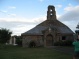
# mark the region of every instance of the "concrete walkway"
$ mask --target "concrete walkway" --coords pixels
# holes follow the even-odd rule
[[[73,55],[74,53],[74,47],[70,47],[58,46],[51,46],[53,47],[49,47],[47,48],[52,48],[57,51],[58,51],[69,54]]]

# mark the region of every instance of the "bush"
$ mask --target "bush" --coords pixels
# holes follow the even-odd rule
[[[72,41],[68,40],[67,40],[63,42],[64,44],[64,46],[72,46]]]
[[[4,44],[10,39],[12,32],[10,30],[2,28],[1,30],[0,28],[0,43]]]
[[[0,44],[0,49],[3,48],[5,48],[5,44]]]
[[[20,39],[16,39],[16,44],[18,44],[18,46],[22,46],[22,40]]]
[[[54,46],[72,46],[72,41],[68,40],[64,41],[59,41],[54,43]]]
[[[35,42],[30,42],[29,47],[31,48],[32,47],[36,47],[36,46]]]
[[[11,48],[17,47],[18,46],[11,45],[1,44],[0,42],[0,49],[4,49]]]
[[[60,46],[60,41],[56,42],[54,42],[54,46]]]
[[[21,36],[15,36],[16,40],[16,44],[19,46],[22,46],[22,40]]]

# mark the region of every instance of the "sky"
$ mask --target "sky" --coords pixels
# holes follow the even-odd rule
[[[25,32],[31,29],[37,25],[38,24],[46,20],[47,18],[47,7],[50,5],[56,6],[55,7],[57,19],[58,20],[65,24],[66,25],[74,32],[76,29],[76,27],[79,22],[79,0],[0,0],[0,28],[4,28],[8,29],[14,33],[11,35],[20,35]]]

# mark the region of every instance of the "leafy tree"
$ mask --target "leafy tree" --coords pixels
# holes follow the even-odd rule
[[[18,46],[22,46],[22,37],[20,36],[15,36],[16,40],[16,44],[18,44]]]
[[[10,39],[12,32],[7,29],[2,28],[1,30],[0,28],[0,43],[5,43]]]

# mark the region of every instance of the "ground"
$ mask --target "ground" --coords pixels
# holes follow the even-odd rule
[[[49,47],[50,48],[29,48],[15,47],[10,46],[8,47],[0,48],[0,59],[72,59],[72,54],[61,52],[62,51],[57,51],[57,48],[54,49]],[[71,53],[71,52],[70,51],[70,53]]]

